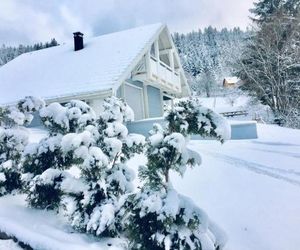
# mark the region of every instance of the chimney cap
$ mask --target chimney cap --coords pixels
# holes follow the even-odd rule
[[[76,36],[83,36],[84,34],[78,31],[79,32],[74,32],[73,35]]]

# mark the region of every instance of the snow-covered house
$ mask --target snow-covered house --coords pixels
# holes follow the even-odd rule
[[[237,77],[226,77],[225,79],[224,77],[223,83],[223,87],[227,88],[230,87],[237,87],[241,85],[242,84],[242,80]]]
[[[77,99],[86,101],[98,112],[104,97],[115,96],[124,98],[134,111],[136,120],[163,116],[163,101],[169,101],[176,97],[188,96],[190,92],[178,55],[167,26],[160,24],[153,24],[84,40],[82,33],[78,32],[74,33],[74,43],[67,43],[59,46],[23,54],[0,68],[0,104],[10,104],[26,96],[31,95],[44,98],[47,103],[56,102],[64,103],[72,99]]]

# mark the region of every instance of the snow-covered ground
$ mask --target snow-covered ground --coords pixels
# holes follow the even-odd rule
[[[228,237],[227,250],[298,250],[300,245],[299,229],[300,224],[300,131],[267,125],[258,125],[259,139],[253,140],[229,141],[222,145],[214,141],[191,141],[190,146],[202,154],[203,164],[199,167],[188,171],[184,179],[174,176],[173,182],[178,191],[189,196],[208,213],[211,218],[226,231]]]
[[[245,96],[240,96],[235,99],[234,100],[234,104],[230,103],[230,99],[225,97],[208,97],[210,98],[204,97],[200,97],[199,99],[202,105],[215,111],[219,113],[225,112],[238,111],[245,110],[249,100],[249,97]]]
[[[109,239],[99,242],[99,239],[88,236],[84,234],[76,233],[71,227],[67,225],[65,221],[54,213],[50,211],[27,208],[24,199],[24,195],[18,195],[14,196],[5,196],[0,198],[0,231],[6,232],[6,234],[15,236],[18,240],[30,245],[33,249],[54,250],[63,250],[67,249],[78,250],[92,250],[96,249],[111,250],[120,250],[124,248],[116,247],[123,242]],[[19,249],[12,241],[0,241],[0,250],[12,250]]]
[[[187,171],[184,179],[173,174],[173,183],[178,191],[190,197],[227,233],[228,239],[226,250],[298,250],[300,245],[299,229],[300,224],[300,131],[268,125],[258,125],[259,139],[228,141],[223,145],[215,141],[191,141],[189,146],[202,154],[203,165]],[[0,229],[15,235],[24,241],[47,245],[49,249],[115,249],[104,243],[100,243],[95,239],[81,234],[75,233],[60,219],[49,211],[34,211],[25,207],[21,196],[15,198],[7,197],[0,198]],[[0,249],[17,249],[14,243],[10,241],[0,241]],[[143,156],[137,156],[129,162],[131,166],[141,165],[145,160]],[[31,140],[36,141],[44,135],[37,130],[32,130]],[[12,246],[10,248],[3,248],[2,245]]]
[[[248,115],[243,115],[232,117],[229,119],[238,120],[243,120],[247,121],[255,119],[263,120],[265,122],[272,122],[274,118],[271,112],[267,106],[260,104],[252,99],[248,96],[244,95],[240,95],[235,97],[230,95],[226,97],[208,97],[210,98],[204,97],[198,97],[202,105],[211,109],[218,113],[222,113],[238,111],[246,111]]]

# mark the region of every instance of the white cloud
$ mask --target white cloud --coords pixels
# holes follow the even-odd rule
[[[0,5],[0,43],[8,43],[12,44],[25,43],[39,42],[45,40],[49,40],[55,36],[61,38],[65,36],[64,28],[53,21],[52,13],[48,13],[41,10],[37,10],[28,4],[24,1],[6,0],[1,0]]]
[[[199,29],[211,25],[218,28],[239,26],[244,29],[249,22],[248,15],[248,9],[252,7],[253,0],[145,0],[88,0],[84,1],[80,0],[55,0],[47,1],[25,0],[0,0],[0,43],[9,43],[11,44],[36,42],[50,40],[53,36],[60,42],[71,39],[73,32],[79,30],[88,36],[101,34],[119,30],[135,26],[158,22],[166,23],[172,31],[186,32]]]
[[[60,14],[62,19],[62,23],[64,24],[65,29],[68,34],[72,34],[72,32],[77,31],[84,31],[86,36],[92,36],[93,34],[91,27],[86,23],[84,21],[85,19],[77,15],[73,12],[65,5],[64,5],[59,8],[60,10]]]

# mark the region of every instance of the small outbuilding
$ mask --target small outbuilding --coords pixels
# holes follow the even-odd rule
[[[237,87],[241,85],[242,84],[242,80],[237,77],[228,77],[224,78],[223,82],[223,86],[224,88]]]

